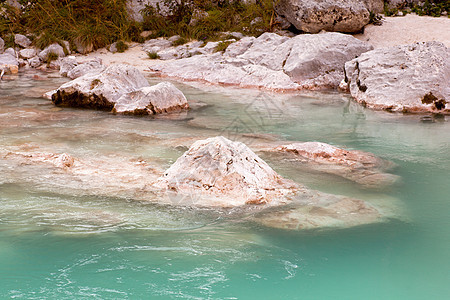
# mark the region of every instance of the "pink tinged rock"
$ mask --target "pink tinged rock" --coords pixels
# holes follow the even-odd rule
[[[168,82],[163,82],[150,87],[144,87],[132,92],[122,95],[115,104],[113,111],[117,113],[134,114],[157,114],[175,112],[190,108],[189,107],[187,100],[183,93],[172,84]]]
[[[230,207],[251,204],[279,205],[290,201],[290,197],[294,195],[299,188],[296,184],[283,178],[245,145],[239,142],[234,142],[222,137],[216,137],[196,142],[175,162],[155,184],[155,187],[165,189],[168,193],[187,194],[196,195],[192,204],[199,206],[220,207]]]
[[[367,187],[373,188],[391,185],[398,181],[400,177],[386,172],[396,165],[378,157],[371,153],[355,150],[346,150],[328,144],[317,142],[306,142],[304,143],[294,143],[285,145],[281,145],[267,150],[271,152],[285,153],[291,155],[302,164],[306,164],[315,170],[339,176],[355,182]]]
[[[450,113],[450,105],[446,102],[450,101],[450,49],[440,42],[424,42],[407,45],[376,49],[365,53],[345,64],[346,79],[348,83],[351,94],[356,101],[369,108],[398,112],[421,113],[425,112],[442,113],[446,114]]]

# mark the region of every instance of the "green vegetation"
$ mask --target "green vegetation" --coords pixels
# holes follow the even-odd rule
[[[217,52],[221,52],[226,50],[228,46],[233,42],[231,41],[224,41],[220,42],[217,46],[215,50]]]
[[[149,58],[152,59],[158,59],[159,57],[157,53],[155,52],[149,52],[147,53]]]
[[[154,32],[151,37],[166,37],[177,35],[187,39],[208,40],[219,40],[221,32],[232,31],[237,31],[252,35],[258,35],[267,31],[272,31],[274,24],[274,12],[272,0],[262,0],[255,3],[245,4],[241,2],[194,0],[181,0],[179,5],[175,0],[166,0],[165,4],[169,9],[169,15],[163,16],[159,10],[149,6],[143,10],[144,18],[143,29]],[[200,11],[206,12],[199,17],[199,16],[193,12]]]
[[[173,46],[177,46],[182,45],[187,43],[189,41],[186,38],[182,37],[178,38],[180,39],[175,40],[172,44]]]
[[[15,33],[21,33],[36,37],[34,42],[37,47],[42,48],[56,42],[60,43],[64,40],[68,41],[73,45],[79,45],[87,49],[96,49],[107,45],[119,40],[138,40],[141,26],[129,20],[125,5],[126,0],[36,0],[32,1],[21,1],[24,6],[22,11],[2,3],[0,9],[4,9],[4,13],[0,18],[0,35],[4,36]]]
[[[117,52],[122,53],[126,51],[129,47],[124,41],[121,40],[117,42],[116,43]]]
[[[450,0],[426,0],[421,4],[413,4],[407,9],[407,5],[397,8],[390,9],[385,1],[384,12],[385,16],[394,16],[398,14],[399,10],[405,15],[411,12],[415,13],[420,16],[429,15],[427,16],[439,17],[445,12],[450,13]]]

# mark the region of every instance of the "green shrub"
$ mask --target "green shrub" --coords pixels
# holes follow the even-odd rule
[[[155,52],[149,52],[148,53],[147,52],[149,59],[158,59],[159,57],[157,53]]]
[[[116,42],[116,44],[117,52],[122,53],[126,51],[129,47],[127,44],[120,40],[121,41]]]
[[[231,41],[224,41],[220,42],[217,46],[215,50],[215,52],[221,52],[226,50],[228,46],[233,42]]]
[[[172,46],[177,46],[186,44],[189,41],[186,38],[182,37],[180,37],[180,38],[176,40],[172,43],[174,45]]]

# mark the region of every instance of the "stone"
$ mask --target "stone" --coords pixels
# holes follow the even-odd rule
[[[23,58],[24,59],[29,59],[35,57],[37,54],[36,50],[31,48],[26,48],[28,49],[23,49],[19,51],[19,57]]]
[[[323,143],[317,142],[304,142],[302,143],[291,143],[267,148],[261,150],[273,153],[277,153],[285,158],[302,166],[318,171],[339,176],[357,183],[367,188],[377,188],[389,186],[399,181],[399,177],[386,172],[396,167],[394,163],[382,159],[371,153],[355,150],[347,150]]]
[[[277,13],[285,18],[299,30],[309,33],[317,33],[322,30],[349,33],[353,33],[360,32],[364,26],[369,23],[369,11],[363,1],[353,0],[281,0],[276,3],[275,8]]]
[[[190,108],[186,99],[183,93],[172,84],[168,82],[163,82],[156,85],[148,87],[143,87],[135,91],[122,95],[116,102],[113,109],[113,112],[126,114],[149,115],[165,113],[177,112]]]
[[[268,165],[245,145],[239,142],[233,142],[221,136],[195,142],[157,181],[154,186],[165,191],[170,194],[183,194],[194,195],[190,200],[197,206],[214,207],[230,207],[248,205],[265,205],[270,206],[288,203],[290,199],[298,190],[298,186],[294,183],[281,177]]]
[[[18,56],[16,55],[16,51],[12,48],[10,48],[12,47],[8,48],[3,52],[6,54],[8,54],[14,57]]]
[[[5,43],[4,41],[0,36],[0,53],[1,55],[4,51],[4,47]]]
[[[384,3],[387,1],[383,0],[364,0],[362,1],[369,12],[371,12],[379,14],[384,12]]]
[[[159,8],[158,14],[159,13],[163,15],[167,15],[169,13],[169,9],[168,8],[165,4],[164,0],[127,0],[126,2],[126,6],[128,13],[129,18],[134,21],[139,22],[143,22],[144,20],[142,13],[142,10],[146,8],[148,6],[150,6],[156,9]]]
[[[223,56],[235,57],[244,53],[248,50],[253,43],[256,38],[254,37],[244,37],[238,41],[229,45],[225,51]]]
[[[164,39],[152,39],[145,42],[142,47],[142,50],[148,53],[158,53],[158,52],[166,49],[172,46],[172,41],[171,41]]]
[[[370,45],[351,36],[339,33],[324,33],[316,35],[306,34],[291,38],[271,33],[264,33],[259,38],[247,37],[229,45],[225,52],[205,55],[197,55],[162,64],[149,65],[150,70],[162,76],[167,76],[189,81],[201,81],[215,84],[234,85],[242,87],[261,88],[280,91],[289,90],[337,88],[344,75],[344,66],[346,62],[369,50],[374,49]],[[157,54],[163,59],[169,59],[192,56],[193,52],[189,52],[189,48],[177,48],[167,49]]]
[[[443,43],[432,41],[378,49],[364,53],[345,64],[346,81],[348,82],[351,94],[355,100],[368,108],[398,112],[422,113],[427,112],[448,114],[450,110],[448,103],[450,99],[450,50]]]
[[[14,38],[15,44],[16,44],[24,48],[26,48],[30,46],[32,42],[31,41],[30,39],[29,39],[25,36],[21,34],[15,34]]]
[[[52,96],[52,102],[58,106],[63,106],[83,108],[89,108],[105,110],[112,110],[117,100],[124,94],[135,91],[143,87],[149,86],[148,82],[142,74],[135,68],[128,65],[117,64],[108,66],[102,73],[91,72],[75,79],[60,86]]]
[[[10,74],[17,74],[18,72],[19,63],[15,56],[13,56],[8,53],[2,53],[4,54],[0,54],[0,72],[3,76],[3,73]]]
[[[67,77],[72,78],[70,79],[75,79],[84,75],[88,73],[94,72],[98,73],[102,72],[105,68],[102,64],[102,63],[101,59],[97,58],[95,58],[90,60],[82,62],[79,63],[70,70],[67,73]]]
[[[372,46],[351,36],[338,33],[326,33],[313,35],[308,34],[296,36],[290,40],[293,46],[289,47],[289,56],[284,61],[283,71],[295,82],[310,85],[313,90],[316,86],[333,88],[337,88],[344,74],[343,69],[346,62],[358,56],[362,53],[372,50]]]
[[[35,68],[36,68],[42,65],[42,60],[37,56],[34,57],[28,60],[28,64],[29,62],[30,67]]]
[[[408,6],[410,6],[414,4],[420,4],[418,3],[423,2],[425,1],[417,0],[385,0],[386,6],[387,8],[391,10],[394,9],[402,9]]]
[[[88,44],[85,44],[75,39],[74,44],[77,52],[81,54],[87,54],[93,51],[94,51],[94,47],[92,43]]]
[[[278,208],[268,212],[262,212],[254,217],[254,221],[269,227],[288,230],[310,230],[315,229],[346,228],[368,224],[378,223],[387,220],[386,216],[382,215],[376,207],[364,201],[347,197],[331,195],[322,193],[311,193],[310,198],[312,200],[302,205],[291,206]]]
[[[50,53],[56,54],[58,58],[59,57],[65,57],[65,55],[66,55],[62,46],[57,43],[53,43],[40,52],[38,56],[44,62],[48,60],[48,57]]]

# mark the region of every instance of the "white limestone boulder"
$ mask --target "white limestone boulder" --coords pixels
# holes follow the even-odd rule
[[[367,52],[345,64],[346,80],[348,82],[350,91],[355,100],[363,105],[374,109],[400,112],[421,113],[425,112],[442,113],[446,114],[450,112],[449,100],[450,102],[450,49],[440,42],[422,42],[409,45],[381,48]]]
[[[239,142],[233,142],[221,136],[195,142],[158,180],[154,185],[155,187],[176,195],[179,194],[192,195],[192,204],[197,206],[218,207],[231,207],[251,204],[260,205],[280,205],[288,202],[298,189],[296,184],[283,178],[245,145]]]
[[[114,105],[113,112],[117,113],[141,115],[151,115],[165,113],[177,112],[188,109],[189,107],[187,100],[183,93],[172,84],[168,82],[163,82],[156,85],[148,87],[144,87],[132,92],[122,95]]]

